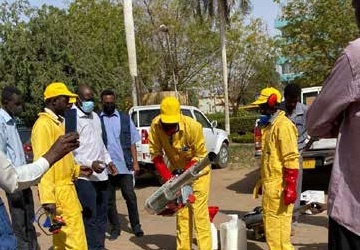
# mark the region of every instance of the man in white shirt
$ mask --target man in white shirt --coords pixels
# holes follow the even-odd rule
[[[102,140],[102,128],[100,118],[93,110],[95,105],[93,92],[90,87],[84,85],[80,85],[78,91],[78,98],[76,104],[73,108],[77,110],[77,130],[80,136],[80,147],[74,151],[75,160],[78,165],[91,167],[94,171],[90,177],[80,175],[75,184],[80,202],[83,208],[83,219],[85,226],[86,237],[89,250],[99,250],[104,249],[105,235],[107,219],[107,211],[108,197],[107,193],[108,183],[108,169],[105,168],[107,164],[111,173],[116,168],[112,162],[109,154]]]

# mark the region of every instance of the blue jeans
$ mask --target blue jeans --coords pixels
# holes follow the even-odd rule
[[[0,246],[0,250],[15,250],[17,249],[17,245],[14,233],[10,223],[10,221],[3,202],[1,198],[0,199]]]
[[[80,179],[75,182],[76,188],[80,202],[83,208],[82,212],[86,235],[87,242],[89,250],[96,250],[104,248],[105,236],[107,220],[108,192],[107,194],[108,185],[108,181],[89,181]]]

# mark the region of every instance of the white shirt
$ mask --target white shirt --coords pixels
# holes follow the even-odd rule
[[[80,147],[73,152],[74,154],[76,164],[83,166],[87,166],[91,168],[93,161],[102,161],[107,164],[111,162],[110,156],[103,142],[101,122],[99,117],[94,111],[90,115],[86,114],[73,104],[73,109],[77,109],[77,130],[79,134]],[[94,172],[90,177],[80,175],[78,179],[82,179],[92,181],[103,181],[108,180],[108,172],[106,168],[102,173],[99,174]]]
[[[10,161],[6,159],[6,157],[4,153],[0,151],[0,188],[4,189],[7,193],[11,193],[17,190],[25,189],[35,185],[40,182],[41,178],[49,168],[50,166],[48,162],[45,158],[39,158],[36,162],[29,164],[15,167]]]

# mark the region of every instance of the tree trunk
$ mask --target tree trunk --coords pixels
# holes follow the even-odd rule
[[[225,9],[225,5],[223,1],[224,0],[218,0],[220,28],[221,44],[222,57],[223,77],[223,83],[224,87],[223,88],[224,92],[225,116],[225,128],[226,132],[230,133],[230,129],[229,108],[228,87],[228,73],[227,66],[226,45],[226,24]]]

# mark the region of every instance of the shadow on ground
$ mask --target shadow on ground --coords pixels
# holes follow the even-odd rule
[[[161,185],[158,179],[155,175],[152,175],[147,173],[140,176],[141,177],[136,177],[136,183],[135,188],[138,189],[144,189],[148,187],[160,187]]]
[[[128,216],[123,214],[118,214],[118,215],[120,222],[120,227],[122,232],[126,232],[132,234],[133,232],[130,226],[129,219],[128,221]],[[107,232],[110,234],[110,225],[108,224]],[[109,238],[108,236],[107,238]]]
[[[245,175],[242,179],[228,186],[227,189],[234,191],[238,193],[247,194],[252,194],[253,192],[253,188],[254,188],[256,183],[260,178],[260,169],[254,169],[254,170],[246,174]]]
[[[300,215],[299,220],[300,223],[302,223],[316,226],[328,228],[328,217],[321,216],[305,215]]]
[[[154,235],[144,235],[143,237],[139,238],[138,238],[134,236],[130,238],[131,243],[132,242],[144,250],[168,250],[173,248],[176,244],[176,237],[172,235],[156,234]]]
[[[328,250],[328,244],[326,243],[321,243],[317,244],[295,244],[296,247],[298,247],[298,250]]]

